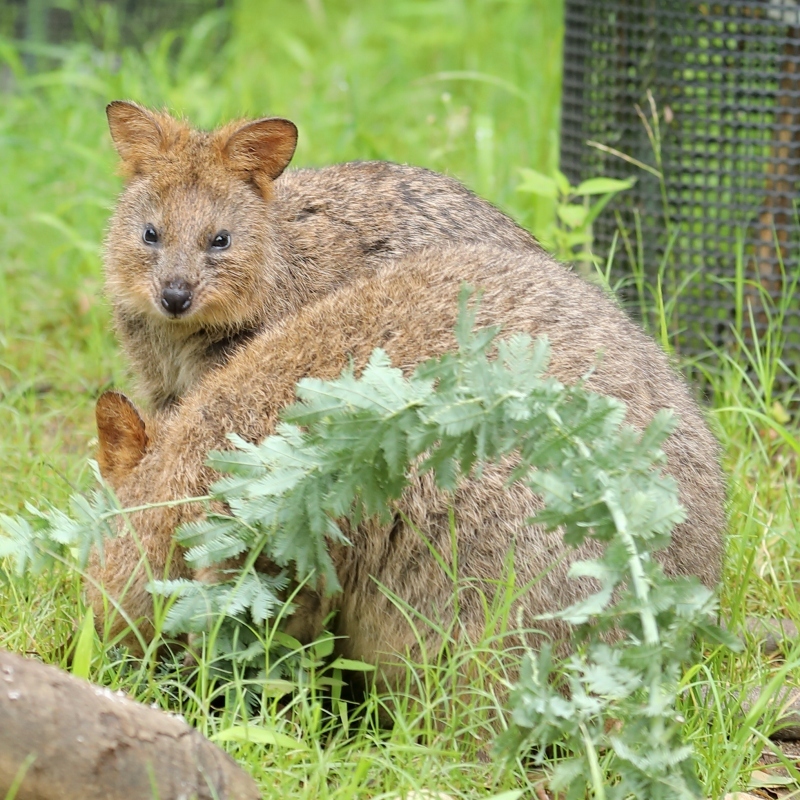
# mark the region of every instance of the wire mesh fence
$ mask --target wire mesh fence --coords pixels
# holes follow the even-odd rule
[[[634,189],[616,203],[617,219],[608,214],[594,226],[597,253],[607,255],[618,223],[627,236],[619,240],[614,260],[631,273],[642,266],[652,282],[661,264],[671,264],[665,275],[671,292],[680,290],[672,321],[681,332],[678,343],[684,355],[731,343],[731,321],[742,307],[746,326],[748,302],[753,309],[756,336],[767,328],[770,305],[765,293],[775,300],[790,289],[782,270],[797,272],[800,232],[797,216],[798,176],[800,172],[800,6],[796,0],[701,2],[690,0],[567,0],[562,109],[561,164],[572,181],[594,176],[639,177]],[[800,304],[791,304],[784,327],[788,339],[785,354],[796,369],[800,364]],[[745,301],[737,304],[736,275],[737,251],[743,254],[743,273],[750,281],[738,295]],[[664,178],[640,169],[620,154],[654,167]],[[654,99],[658,119],[653,118],[648,90]]]

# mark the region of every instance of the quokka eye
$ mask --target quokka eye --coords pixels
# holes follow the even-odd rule
[[[153,225],[149,224],[146,225],[142,235],[142,238],[145,244],[152,245],[158,243],[159,237],[157,232]]]
[[[223,230],[217,233],[213,238],[211,244],[211,248],[218,250],[224,250],[230,247],[231,243],[231,236],[229,232]]]

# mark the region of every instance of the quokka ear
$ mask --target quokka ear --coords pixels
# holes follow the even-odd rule
[[[95,410],[99,441],[97,459],[101,474],[112,486],[136,467],[146,452],[148,440],[145,423],[135,406],[124,394],[113,391],[106,391],[98,398]]]
[[[156,114],[134,103],[125,101],[113,101],[106,108],[110,132],[116,149],[123,162],[123,169],[127,176],[149,172],[149,167],[170,145],[184,127],[167,114]]]
[[[264,118],[246,124],[238,128],[227,138],[222,147],[223,156],[232,169],[245,175],[256,184],[265,198],[271,194],[270,184],[280,176],[292,159],[297,144],[298,132],[296,126],[291,121],[281,118]]]

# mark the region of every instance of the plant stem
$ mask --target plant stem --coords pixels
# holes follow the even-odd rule
[[[605,800],[605,795],[603,778],[594,744],[584,723],[580,723],[580,728],[585,745],[589,764],[592,781],[592,785],[595,791],[595,797],[599,800]]]
[[[641,602],[640,617],[642,624],[645,642],[651,645],[658,645],[660,640],[655,616],[649,604],[649,587],[635,541],[628,530],[626,517],[613,493],[609,490],[604,495],[604,499],[614,521],[618,536],[623,543],[629,555],[628,562],[634,589],[636,596]]]

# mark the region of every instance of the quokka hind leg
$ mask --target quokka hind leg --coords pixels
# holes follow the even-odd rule
[[[428,601],[424,606],[370,577],[368,592],[349,593],[346,583],[337,627],[337,650],[343,656],[375,665],[375,672],[355,678],[365,690],[374,692],[380,719],[384,724],[416,727],[419,735],[439,737],[459,732],[468,740],[491,739],[502,725],[503,709],[510,688],[516,681],[519,663],[527,648],[539,646],[553,631],[552,623],[547,632],[529,625],[530,615],[521,601],[530,586],[517,587],[513,548],[497,570],[497,579],[455,576],[446,561],[431,559],[427,576]],[[426,551],[431,544],[417,530],[413,533]]]
[[[464,631],[457,630],[425,636],[416,625],[417,642],[407,653],[387,655],[380,659],[375,672],[368,677],[358,676],[354,679],[369,698],[365,707],[374,709],[382,727],[399,729],[399,733],[428,746],[457,749],[464,754],[480,759],[488,758],[489,746],[506,724],[509,692],[517,680],[520,661],[526,652],[524,632],[492,632],[487,629],[471,636]]]

